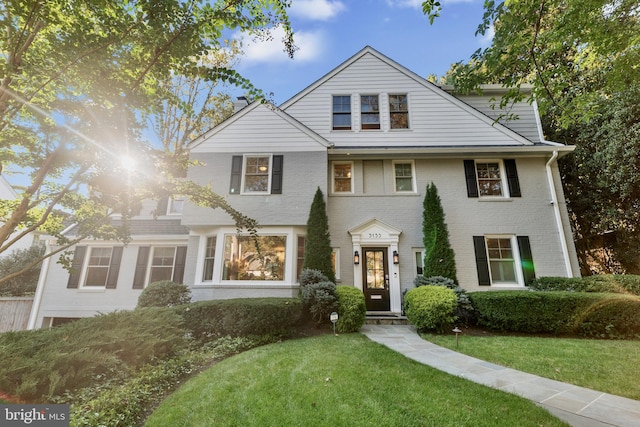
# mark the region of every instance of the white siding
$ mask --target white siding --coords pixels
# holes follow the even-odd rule
[[[417,80],[370,53],[367,53],[356,61],[329,78],[321,84],[298,99],[286,104],[285,111],[331,142],[337,147],[348,146],[377,147],[436,146],[529,145],[529,142],[501,126],[493,126],[493,121],[489,118],[462,103],[438,87],[427,82]],[[388,94],[401,94],[408,93],[410,130],[388,130]],[[360,131],[359,114],[359,95],[379,94],[382,129]],[[352,131],[331,131],[332,95],[352,95]]]

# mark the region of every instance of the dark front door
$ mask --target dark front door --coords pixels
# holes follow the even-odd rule
[[[387,252],[386,248],[363,248],[363,254],[364,262],[362,263],[363,269],[363,288],[366,301],[366,305],[367,311],[390,311],[389,286],[389,277],[387,259]]]

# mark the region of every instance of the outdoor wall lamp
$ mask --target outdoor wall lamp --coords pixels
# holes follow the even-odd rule
[[[393,253],[393,264],[395,265],[399,264],[399,255],[397,250],[394,250]]]
[[[360,261],[359,251],[358,253],[357,249],[354,253],[354,256],[353,261],[355,265],[358,265]]]

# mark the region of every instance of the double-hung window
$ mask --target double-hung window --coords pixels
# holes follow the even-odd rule
[[[333,162],[333,193],[353,193],[353,162]]]
[[[348,95],[341,95],[337,96],[333,96],[333,101],[332,130],[351,130],[351,97]]]
[[[368,129],[380,129],[380,113],[379,108],[378,95],[363,95],[360,97],[361,113],[361,129],[365,130]]]
[[[415,192],[415,184],[414,163],[411,161],[393,161],[394,168],[395,184],[395,192]]]
[[[111,247],[91,247],[89,250],[89,254],[84,281],[83,285],[86,287],[105,287],[106,285],[111,261],[112,249]]]
[[[479,285],[510,286],[521,286],[528,285],[535,277],[535,273],[530,242],[528,236],[502,235],[473,236]]]
[[[261,154],[246,154],[242,155],[232,156],[230,188],[229,193],[234,194],[282,194],[283,180],[283,155]]]
[[[176,247],[172,246],[170,247],[152,247],[152,252],[148,283],[153,283],[159,281],[172,280],[173,276],[174,263],[175,261]]]
[[[217,240],[215,236],[211,237],[207,237],[205,245],[204,256],[203,274],[202,281],[211,281],[213,278],[213,271],[215,258],[216,242]]]
[[[516,161],[513,159],[506,159],[502,160],[465,160],[464,163],[468,197],[496,198],[521,197],[519,181],[516,166]]]
[[[390,94],[389,99],[390,129],[409,129],[409,121],[407,95],[405,94]]]

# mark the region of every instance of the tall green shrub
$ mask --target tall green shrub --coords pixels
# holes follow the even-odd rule
[[[311,206],[307,224],[307,233],[305,243],[305,247],[303,269],[313,269],[321,271],[331,282],[335,283],[335,274],[332,261],[332,251],[326,211],[326,206],[323,194],[319,187],[318,187]]]
[[[458,283],[456,272],[455,255],[449,241],[449,235],[447,226],[445,222],[445,216],[435,184],[431,183],[427,186],[423,206],[423,239],[425,250],[423,275],[426,277],[435,276],[441,276],[452,279],[454,282]]]

